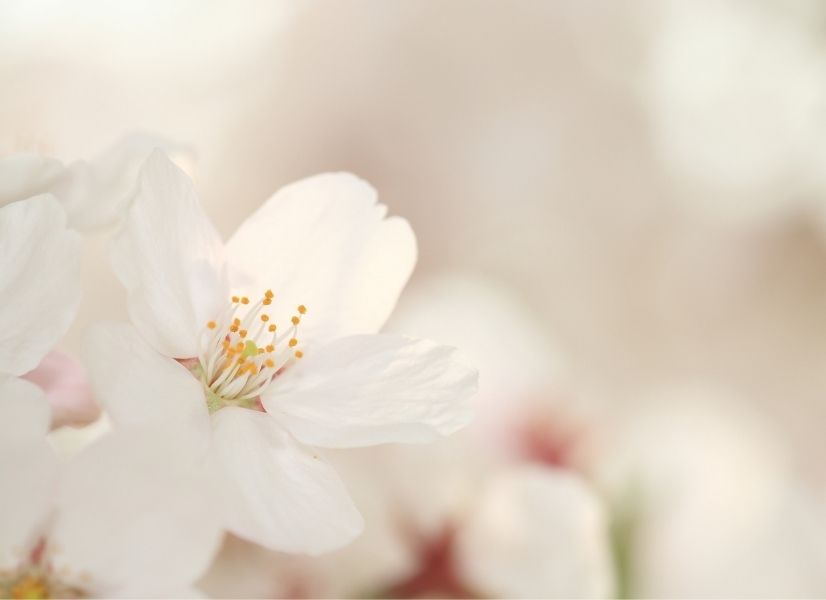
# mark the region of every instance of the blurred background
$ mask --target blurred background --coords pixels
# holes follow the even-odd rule
[[[286,558],[230,538],[202,587],[216,596],[737,597],[826,596],[826,134],[826,4],[816,1],[731,1],[291,2],[183,0],[130,2],[36,0],[0,2],[0,156],[35,151],[68,161],[94,157],[130,131],[151,131],[191,149],[191,171],[208,214],[225,237],[281,185],[321,171],[349,170],[373,183],[390,212],[408,218],[419,240],[419,264],[389,328],[458,345],[481,369],[479,416],[468,432],[433,448],[380,448],[334,455],[369,522],[363,539],[333,558]],[[76,353],[86,327],[97,319],[126,318],[124,294],[106,266],[106,233],[86,238],[83,307],[62,347]]]

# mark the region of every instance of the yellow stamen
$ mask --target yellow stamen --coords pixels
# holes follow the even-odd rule
[[[238,400],[247,401],[260,393],[263,388],[270,384],[273,374],[279,366],[277,347],[281,348],[281,341],[276,335],[278,328],[274,316],[266,312],[274,302],[275,294],[269,289],[264,292],[263,297],[253,298],[253,303],[248,296],[231,296],[232,303],[228,317],[207,321],[207,329],[220,334],[217,338],[215,333],[203,338],[210,345],[205,348],[207,357],[201,357],[204,385],[209,387],[208,403],[211,413]],[[286,335],[297,335],[298,327],[307,311],[306,305],[297,305],[295,314],[289,318],[294,329]],[[298,348],[299,340],[295,336],[286,342],[296,359],[303,358],[304,352]],[[261,325],[254,328],[256,317]],[[238,305],[252,305],[242,309]]]
[[[30,598],[34,599],[41,598],[48,598],[50,595],[48,584],[40,577],[32,575],[26,575],[18,580],[9,591],[11,598]]]

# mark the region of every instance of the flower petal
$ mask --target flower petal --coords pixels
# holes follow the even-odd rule
[[[390,442],[426,442],[454,432],[469,422],[473,414],[468,401],[477,388],[477,372],[459,357],[455,349],[427,341],[387,335],[348,336],[311,351],[299,363],[292,366],[266,390],[262,399],[267,410],[288,428],[296,438],[310,445],[329,447],[354,447]]]
[[[33,154],[22,154],[0,159],[0,207],[12,202],[24,199],[47,192],[50,186],[63,170],[63,165],[57,160]]]
[[[190,179],[160,151],[155,151],[146,161],[140,175],[138,192],[121,229],[113,241],[111,259],[116,274],[127,290],[129,313],[134,324],[151,345],[161,353],[174,358],[188,358],[197,356],[200,336],[207,322],[215,317],[228,298],[223,266],[223,251],[221,239],[203,212]]]
[[[0,440],[11,443],[26,442],[31,442],[44,439],[49,430],[50,414],[49,407],[43,391],[32,383],[13,377],[0,375]]]
[[[16,378],[0,378],[0,487],[2,494],[0,517],[0,569],[10,567],[35,545],[51,507],[57,466],[54,454],[46,443],[49,420],[49,409],[43,393],[35,385]]]
[[[33,383],[45,392],[51,408],[52,420],[52,429],[67,425],[78,426],[86,425],[97,419],[100,414],[100,409],[93,397],[91,388],[81,364],[71,356],[57,351],[50,351],[35,369],[25,374],[23,378]]]
[[[218,493],[223,500],[230,531],[271,549],[292,553],[318,554],[334,550],[353,540],[363,529],[363,521],[337,474],[330,466],[301,447],[266,413],[228,406],[213,414],[213,460],[218,476]]]
[[[0,372],[21,375],[35,368],[51,347],[65,334],[77,311],[80,299],[80,239],[78,233],[66,229],[66,214],[53,196],[43,195],[9,204],[0,209],[0,296],[3,300],[4,309],[0,311]]]
[[[190,585],[205,572],[220,544],[221,528],[213,505],[209,502],[208,483],[203,466],[189,460],[180,440],[173,435],[159,434],[156,429],[135,429],[106,435],[82,453],[68,467],[57,498],[57,516],[49,537],[61,549],[52,559],[58,572],[64,567],[71,568],[70,583],[89,590],[97,597],[113,597],[127,593],[141,597],[165,597]]]
[[[315,176],[283,187],[243,223],[227,244],[227,252],[231,265],[264,288],[272,288],[276,295],[274,314],[278,317],[277,323],[287,322],[299,304],[309,306],[310,312],[303,327],[305,337],[326,340],[352,333],[375,333],[384,324],[409,277],[416,260],[415,238],[407,222],[399,218],[385,219],[386,207],[377,203],[377,194],[369,184],[348,173],[332,173]],[[251,294],[259,294],[264,290],[245,288]]]
[[[577,475],[530,466],[503,473],[489,480],[487,489],[482,493],[457,539],[459,568],[473,589],[485,596],[512,598],[556,597],[573,598],[589,597],[606,598],[612,596],[612,568],[609,554],[608,537],[601,507],[594,495]]]
[[[202,385],[183,365],[157,352],[144,341],[135,328],[128,324],[102,323],[92,327],[87,335],[83,349],[83,356],[97,397],[116,425],[166,427],[178,430],[185,429],[207,436],[209,431],[209,417]]]
[[[92,161],[77,161],[69,164],[56,179],[50,189],[63,203],[69,216],[69,225],[81,231],[89,231],[114,224],[121,219],[134,195],[140,168],[154,149],[160,148],[180,154],[182,149],[179,145],[154,135],[143,133],[134,133],[121,139]]]

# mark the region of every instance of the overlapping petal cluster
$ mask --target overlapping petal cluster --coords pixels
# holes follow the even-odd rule
[[[360,534],[364,523],[338,474],[321,456],[325,448],[345,448],[396,442],[429,442],[450,434],[469,422],[477,374],[452,348],[432,342],[379,333],[416,263],[416,242],[406,221],[387,214],[370,185],[347,173],[319,175],[286,187],[272,197],[224,244],[204,214],[189,178],[159,150],[150,154],[137,176],[135,160],[148,154],[147,138],[121,145],[98,161],[68,165],[34,155],[0,160],[0,295],[0,482],[5,495],[0,518],[0,596],[15,597],[158,596],[196,593],[192,587],[209,565],[226,530],[268,547],[292,553],[319,554],[343,546]],[[113,424],[113,430],[69,458],[56,454],[47,440],[48,428],[86,419],[70,390],[87,386],[74,362],[53,350],[71,325],[81,303],[81,232],[116,225],[111,242],[111,265],[126,289],[131,323],[97,323],[88,334],[83,356],[92,389]],[[45,395],[70,401],[48,403]]]

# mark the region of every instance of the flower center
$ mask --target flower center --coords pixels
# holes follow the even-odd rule
[[[225,406],[239,406],[262,411],[259,399],[261,393],[284,367],[293,360],[302,358],[303,353],[298,347],[298,326],[307,310],[303,304],[297,307],[297,314],[291,317],[291,327],[281,333],[268,312],[274,297],[273,291],[267,290],[262,297],[253,305],[246,296],[233,296],[227,307],[218,318],[207,323],[203,335],[198,362],[192,370],[204,385],[208,407],[211,413]]]
[[[44,599],[49,598],[49,585],[45,577],[39,574],[26,573],[10,583],[9,588],[10,593],[8,597],[16,599]]]
[[[31,566],[23,570],[19,570],[7,578],[0,574],[0,597],[24,600],[38,600],[52,598],[84,598],[88,595],[80,588],[64,583],[56,578],[54,574],[38,566]]]
[[[0,570],[0,598],[23,599],[70,598],[81,598],[89,596],[83,588],[91,581],[91,577],[87,572],[75,573],[66,566],[56,569],[52,561],[52,556],[57,550],[55,546],[50,546],[45,539],[41,539],[21,560],[19,564],[10,570]]]

